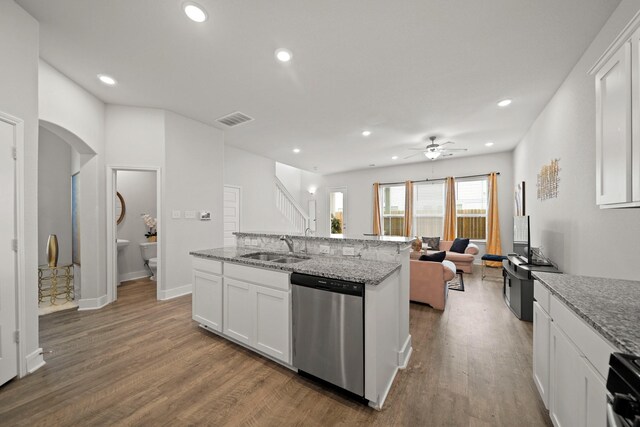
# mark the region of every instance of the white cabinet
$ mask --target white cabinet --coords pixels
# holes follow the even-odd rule
[[[599,63],[594,66],[596,93],[596,202],[602,208],[631,207],[640,206],[640,86],[640,29],[623,38],[608,51],[603,56]]]
[[[549,388],[549,362],[550,353],[549,349],[550,337],[550,326],[551,320],[548,314],[536,300],[533,305],[533,327],[534,331],[533,336],[533,371],[534,381],[546,408],[548,408]]]
[[[568,338],[553,322],[550,328],[550,371],[549,394],[549,414],[555,427],[566,427],[577,426],[578,414],[578,394],[581,357],[577,349]]]
[[[192,318],[199,323],[215,331],[222,332],[223,316],[223,310],[222,265],[219,261],[209,260],[194,258],[193,262],[192,283]]]
[[[252,285],[247,283],[232,279],[225,278],[224,285],[224,333],[229,336],[247,345],[251,345],[253,336],[253,322],[254,324],[252,305]]]
[[[606,413],[607,407],[606,396],[607,394],[606,383],[587,359],[583,357],[582,359],[580,376],[579,380],[580,386],[578,390],[579,395],[578,404],[579,425],[587,427],[600,427],[606,424]]]
[[[265,354],[286,363],[290,363],[290,291],[225,277],[224,284],[224,334]],[[261,269],[235,265],[242,268],[243,273],[235,275],[247,277],[245,273],[255,274],[259,277]],[[278,287],[282,287],[281,281],[276,281]]]

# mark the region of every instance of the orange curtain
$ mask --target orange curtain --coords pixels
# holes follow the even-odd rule
[[[405,181],[405,203],[404,226],[404,236],[409,237],[411,236],[412,229],[413,211],[413,185],[412,181]]]
[[[446,190],[445,213],[444,221],[443,240],[453,241],[456,236],[456,207],[455,184],[455,179],[452,177],[446,177]]]
[[[499,223],[498,200],[497,175],[495,172],[489,173],[489,197],[488,220],[488,226],[486,252],[487,254],[498,255],[502,254],[501,246],[500,227]],[[491,262],[487,261],[486,265],[493,267],[502,267],[502,262]]]
[[[373,234],[377,235],[381,235],[381,219],[380,198],[379,183],[373,183],[373,193],[374,191],[373,200]]]

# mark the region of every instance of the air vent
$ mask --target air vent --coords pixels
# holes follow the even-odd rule
[[[234,127],[250,121],[253,121],[254,119],[240,112],[235,112],[217,119],[216,121],[225,125],[229,127]]]

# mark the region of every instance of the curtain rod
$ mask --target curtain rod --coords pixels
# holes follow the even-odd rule
[[[443,181],[447,179],[446,177],[444,178],[435,178],[429,179],[429,178],[421,180],[412,180],[411,182],[413,183],[424,182]],[[477,175],[458,176],[452,178],[459,179],[471,178],[488,176],[491,174],[475,174]],[[400,182],[395,182],[377,183],[380,185],[392,185],[403,184],[407,181],[402,181]],[[496,175],[500,175],[500,172],[496,172]]]

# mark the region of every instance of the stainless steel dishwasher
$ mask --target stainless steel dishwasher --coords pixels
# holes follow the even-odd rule
[[[364,284],[338,280],[315,276],[293,273],[291,277],[292,293],[293,366],[303,373],[309,374],[349,391],[364,398]]]

